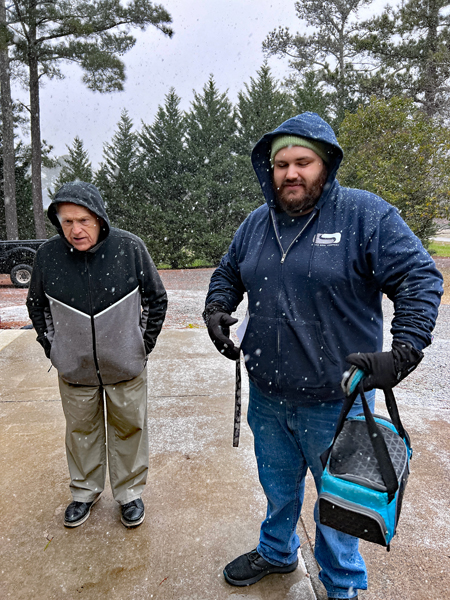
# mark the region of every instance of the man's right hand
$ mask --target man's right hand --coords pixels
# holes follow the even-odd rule
[[[208,315],[208,306],[205,311],[207,318],[207,327],[209,336],[212,341],[220,353],[231,360],[238,360],[240,355],[240,348],[236,347],[230,337],[230,332],[229,327],[239,321],[224,311],[218,310]]]

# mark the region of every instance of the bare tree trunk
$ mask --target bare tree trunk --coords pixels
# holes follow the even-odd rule
[[[0,79],[2,122],[3,166],[3,185],[5,212],[6,230],[6,236],[8,240],[13,240],[18,239],[18,228],[16,204],[15,171],[14,136],[14,128],[10,81],[10,69],[7,40],[5,0],[0,0]]]
[[[41,149],[40,116],[38,63],[35,53],[30,53],[29,58],[30,86],[31,137],[32,157],[31,165],[32,177],[32,198],[36,237],[38,239],[43,239],[47,237],[45,225],[42,195],[41,166],[42,168]]]

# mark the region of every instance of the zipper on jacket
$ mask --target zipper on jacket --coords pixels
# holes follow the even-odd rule
[[[317,211],[312,212],[311,216],[301,230],[290,244],[286,250],[284,251],[279,235],[275,220],[274,213],[273,209],[271,209],[270,213],[276,236],[277,241],[281,251],[282,255],[280,262],[283,264],[287,255],[287,254],[293,245],[298,239],[316,215]]]
[[[280,262],[282,266],[285,261],[287,254],[293,245],[299,238],[304,231],[318,213],[315,209],[306,223],[285,251],[282,246],[277,227],[273,209],[270,209],[270,213],[276,237],[278,245],[279,245],[282,255]],[[277,372],[275,380],[277,388],[280,384],[281,358],[281,351],[280,328],[279,324],[277,322],[277,355],[278,359],[277,364]],[[277,311],[280,305],[281,293],[281,280],[280,282],[277,303]]]
[[[88,263],[88,257],[86,253],[85,258],[85,265],[88,278],[88,291],[90,311],[91,327],[92,334],[93,352],[94,362],[98,378],[101,386],[104,386],[100,375],[100,371],[97,357],[96,348],[96,337],[94,321],[91,288],[91,277],[89,268]]]

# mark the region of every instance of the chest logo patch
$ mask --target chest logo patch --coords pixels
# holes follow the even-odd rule
[[[327,245],[338,245],[341,240],[341,233],[317,233],[314,238],[314,244],[323,246]]]

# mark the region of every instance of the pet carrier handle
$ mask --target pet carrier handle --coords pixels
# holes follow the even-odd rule
[[[363,370],[358,368],[353,375],[353,376],[350,383],[350,393],[353,393],[362,379],[364,378],[365,374]]]
[[[368,405],[363,388],[362,379],[357,387],[351,395],[346,397],[339,417],[334,437],[330,446],[322,453],[321,458],[322,465],[325,470],[326,465],[335,442],[342,430],[347,416],[351,409],[358,394],[361,396],[366,423],[368,429],[370,440],[372,444],[376,458],[380,467],[381,475],[386,487],[389,503],[393,499],[398,489],[398,480],[383,436],[377,425]],[[391,389],[392,398],[394,397]],[[394,398],[394,404],[396,409],[395,401]]]

